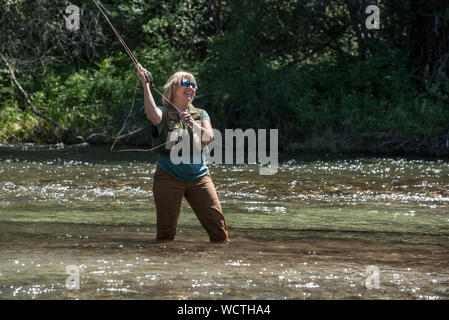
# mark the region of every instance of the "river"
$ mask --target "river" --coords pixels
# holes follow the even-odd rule
[[[231,244],[209,244],[208,237],[184,199],[176,242],[155,242],[156,221],[152,190],[155,163],[153,154],[142,152],[112,153],[105,147],[74,146],[0,145],[0,299],[449,299],[449,164],[448,160],[332,156],[312,157],[300,156],[292,157],[284,156],[275,175],[260,176],[256,165],[213,165],[209,166],[227,221]]]

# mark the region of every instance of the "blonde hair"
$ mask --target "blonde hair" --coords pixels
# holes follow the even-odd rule
[[[195,77],[190,73],[186,71],[182,70],[179,70],[176,72],[169,78],[164,86],[163,96],[166,97],[162,99],[162,100],[165,107],[168,107],[169,103],[166,99],[173,103],[174,97],[174,93],[175,89],[179,87],[182,81],[188,80],[189,81],[194,81]]]

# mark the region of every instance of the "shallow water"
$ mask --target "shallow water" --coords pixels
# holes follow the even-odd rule
[[[21,145],[0,147],[0,299],[449,299],[449,162],[440,160],[412,160],[393,158],[361,158],[283,159],[276,175],[260,176],[256,165],[210,165],[211,173],[221,201],[232,241],[229,245],[211,243],[188,205],[184,200],[176,242],[160,243],[155,241],[155,209],[151,192],[155,167],[153,155],[149,153],[111,153],[105,148]],[[79,290],[66,288],[66,266],[77,266],[79,273]],[[370,265],[379,269],[378,288],[365,284],[373,279],[367,269]]]

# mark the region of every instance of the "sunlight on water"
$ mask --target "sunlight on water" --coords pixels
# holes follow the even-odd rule
[[[285,159],[274,176],[259,176],[257,165],[209,165],[226,217],[232,242],[228,245],[212,244],[185,200],[178,226],[177,242],[159,243],[155,242],[156,222],[152,188],[155,167],[153,154],[113,154],[102,148],[85,147],[39,146],[29,144],[17,146],[0,146],[0,298],[5,299],[236,299],[449,299],[449,162],[440,160],[410,160],[393,158]],[[377,266],[380,271],[379,289],[367,289],[367,266]],[[79,289],[67,289],[66,266],[76,266],[79,273]]]

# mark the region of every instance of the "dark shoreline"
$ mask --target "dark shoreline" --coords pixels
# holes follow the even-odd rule
[[[63,143],[51,144],[22,143],[16,144],[8,144],[0,143],[0,160],[9,159],[13,156],[17,158],[22,158],[24,152],[34,152],[33,157],[44,159],[54,160],[56,156],[63,159],[89,159],[89,161],[108,161],[112,160],[121,161],[121,160],[128,161],[155,161],[158,155],[153,152],[116,152],[131,147],[136,149],[135,145],[120,145],[115,147],[111,152],[109,144],[95,144],[83,143],[67,145]],[[446,154],[438,156],[430,154],[395,153],[377,152],[331,152],[327,151],[317,152],[288,153],[283,151],[279,152],[279,164],[325,160],[330,161],[343,159],[348,160],[360,158],[397,158],[411,160],[438,161],[438,160],[449,161],[449,148]],[[147,149],[147,146],[138,146],[137,148],[143,149]]]

